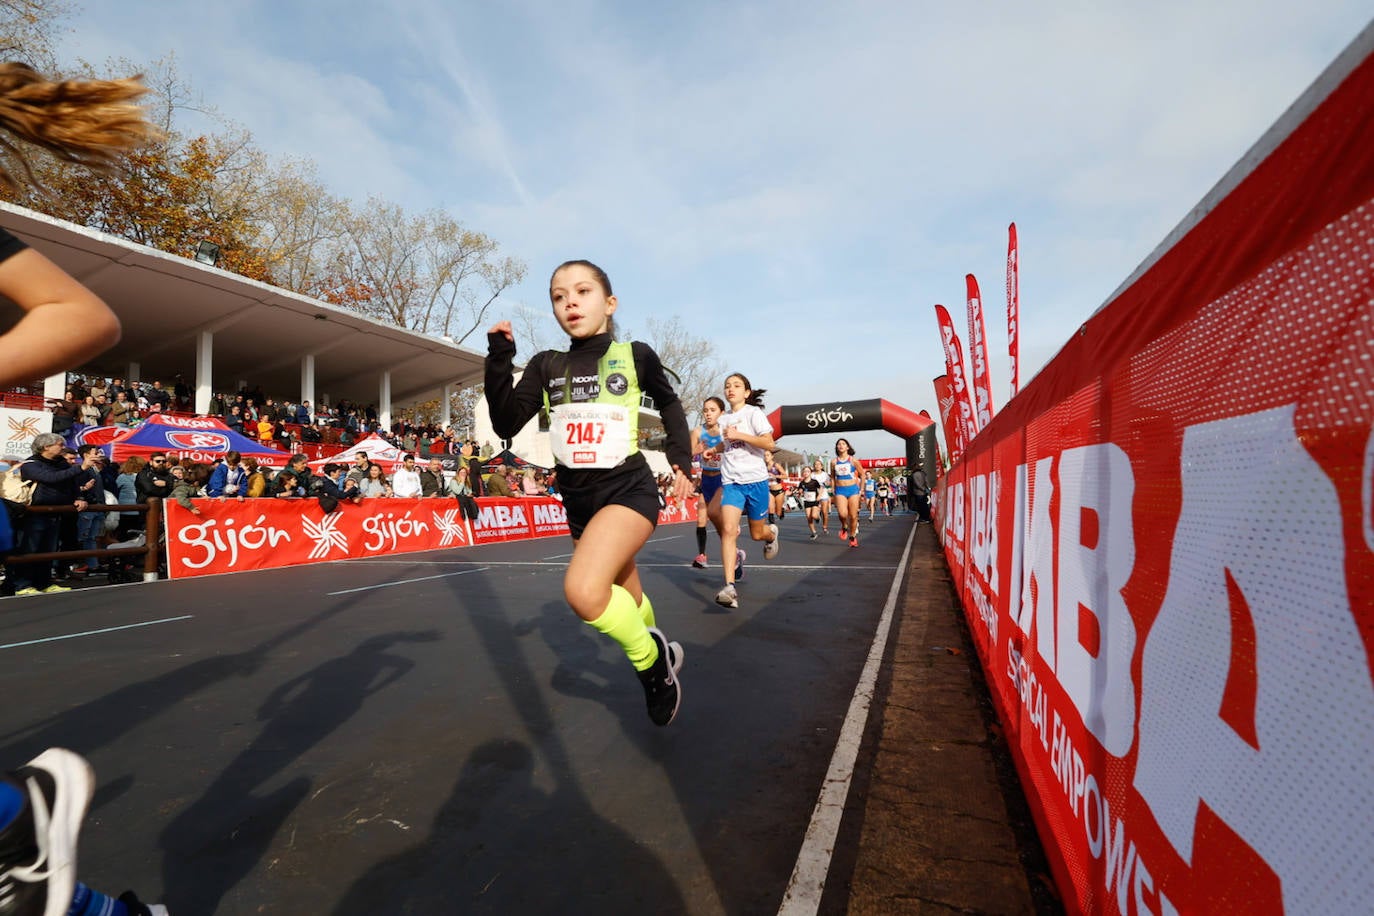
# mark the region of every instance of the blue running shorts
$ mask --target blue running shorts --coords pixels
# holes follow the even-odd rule
[[[739,508],[745,516],[752,521],[766,520],[769,510],[770,497],[767,480],[763,480],[754,483],[744,484],[726,483],[722,489],[722,504]]]
[[[722,487],[722,480],[719,473],[709,474],[703,473],[700,478],[700,489],[704,502],[709,505],[716,493],[720,491]]]

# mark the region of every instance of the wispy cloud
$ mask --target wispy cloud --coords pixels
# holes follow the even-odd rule
[[[580,0],[551,6],[534,0],[453,7],[434,0],[388,5],[317,0],[286,8],[258,0],[208,13],[209,20],[153,15],[153,3],[131,1],[84,17],[77,47],[94,60],[110,52],[149,59],[175,49],[192,81],[271,151],[311,158],[335,192],[358,200],[375,193],[413,207],[444,206],[530,264],[529,279],[507,299],[542,309],[548,268],[571,255],[599,259],[611,271],[632,327],[650,314],[683,315],[715,340],[723,362],[766,380],[773,404],[868,394],[934,410],[929,381],[944,366],[930,307],[938,301],[962,313],[964,273],[977,274],[990,310],[1001,305],[1007,222],[1022,229],[1024,374],[1039,368],[1369,20],[1367,5],[1347,0],[1273,0],[1045,5],[706,3],[665,7]],[[994,379],[1005,388],[1000,323],[990,316]],[[889,440],[875,434],[860,449],[872,455]]]
[[[423,84],[417,88],[426,101],[428,112],[451,133],[448,150],[454,157],[473,157],[505,178],[520,205],[528,205],[532,198],[518,172],[509,135],[499,115],[499,107],[480,71],[471,65],[467,45],[475,40],[465,26],[470,17],[469,11],[429,0],[396,7],[394,22],[406,39],[415,56],[414,60],[443,80],[437,84]]]

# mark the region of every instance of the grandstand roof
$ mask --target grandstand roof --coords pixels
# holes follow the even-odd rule
[[[124,325],[122,342],[89,365],[72,369],[125,378],[130,363],[139,363],[141,380],[162,379],[167,386],[178,372],[194,386],[198,335],[213,330],[212,386],[215,391],[232,391],[242,379],[271,396],[292,401],[300,400],[302,357],[314,353],[317,398],[378,403],[381,371],[391,370],[392,404],[402,405],[438,396],[445,384],[463,385],[481,381],[484,355],[441,339],[401,329],[324,302],[19,207],[0,203],[0,225],[38,250],[104,299]],[[5,320],[0,325],[6,328],[19,317],[13,304],[0,297]]]

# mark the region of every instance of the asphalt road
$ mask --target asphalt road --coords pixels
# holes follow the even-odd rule
[[[711,600],[721,581],[717,556],[705,572],[687,565],[697,550],[691,525],[664,526],[640,554],[642,574],[663,629],[686,648],[682,713],[667,729],[649,723],[638,682],[617,646],[576,620],[561,598],[561,576],[572,542],[554,539],[154,584],[102,588],[0,602],[0,766],[15,766],[53,744],[73,748],[93,761],[100,783],[82,839],[81,880],[114,893],[130,886],[177,914],[318,913],[777,913],[914,521],[910,514],[874,522],[855,551],[834,537],[808,542],[803,520],[791,514],[782,525],[784,550],[769,564],[753,544],[738,610],[721,610]]]

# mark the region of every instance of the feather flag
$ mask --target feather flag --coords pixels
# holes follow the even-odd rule
[[[968,325],[969,329],[969,357],[971,361],[971,386],[974,409],[975,432],[985,428],[990,422],[994,412],[991,387],[985,324],[979,287],[974,275],[966,274],[966,280]]]
[[[955,427],[959,434],[959,451],[961,455],[976,433],[975,422],[964,367],[962,347],[955,331],[950,315],[943,305],[936,304],[935,308],[946,359],[946,366],[955,405],[958,422]]]
[[[1019,254],[1016,223],[1009,224],[1009,236],[1007,256],[1006,277],[1008,346],[1010,360],[1010,381],[1011,397],[1015,396],[1019,389]]]
[[[959,454],[956,445],[959,437],[957,426],[960,422],[956,415],[954,404],[955,400],[951,387],[948,374],[936,377],[933,381],[940,418],[940,423],[944,433],[946,452],[954,460]]]

